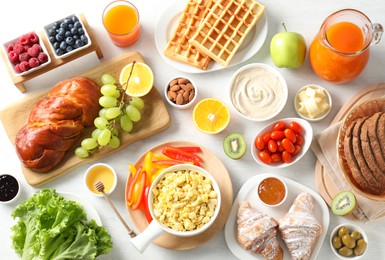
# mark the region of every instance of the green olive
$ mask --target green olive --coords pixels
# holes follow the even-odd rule
[[[367,243],[363,240],[365,239],[359,239],[357,242],[357,244],[355,248],[354,249],[354,253],[357,257],[358,256],[362,255],[365,251],[367,247]]]
[[[361,233],[358,231],[353,231],[351,234],[352,237],[356,240],[360,239],[361,237]]]
[[[340,255],[348,257],[353,255],[353,251],[352,249],[345,246],[341,248],[338,251]]]
[[[356,242],[354,238],[349,234],[345,234],[341,239],[342,239],[342,243],[347,247],[352,249],[356,246]]]
[[[338,231],[338,235],[339,237],[343,237],[345,234],[349,234],[349,230],[344,226],[342,226]]]
[[[332,239],[332,244],[335,249],[337,249],[341,248],[342,244],[341,237],[337,236],[334,236]]]

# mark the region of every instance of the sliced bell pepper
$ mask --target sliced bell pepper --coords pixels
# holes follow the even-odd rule
[[[143,203],[142,211],[143,211],[148,222],[149,223],[151,223],[152,219],[152,217],[150,211],[149,212],[148,198],[150,190],[150,187],[148,186],[146,186],[145,189],[143,196]]]
[[[134,211],[135,210],[143,206],[144,200],[144,196],[145,188],[149,186],[146,185],[146,175],[147,175],[146,171],[142,171],[141,177],[139,181],[138,179],[137,185],[139,185],[137,196],[138,196],[138,199],[134,202],[133,203],[131,207]]]
[[[160,153],[153,153],[153,159],[158,160],[171,160],[173,159]]]
[[[148,180],[146,184],[148,186],[150,186],[151,183],[150,183],[152,172],[152,163],[153,153],[150,151],[148,151],[145,156],[144,160],[144,164],[143,168],[145,172],[146,172],[148,177],[147,180]]]
[[[140,176],[142,172],[142,168],[140,165],[136,171],[135,175],[134,176],[130,176],[127,186],[126,193],[127,202],[128,206],[130,206],[135,202],[136,196],[134,196],[135,194],[134,192],[136,183],[137,183]]]
[[[203,159],[199,156],[193,153],[187,152],[182,150],[175,147],[167,146],[166,146],[162,149],[162,153],[167,156],[174,159],[187,162],[192,162],[199,163],[203,162]]]
[[[135,165],[134,165],[130,163],[128,166],[128,169],[132,176],[133,177],[134,176],[136,172],[136,168]]]
[[[160,168],[158,169],[152,174],[151,179],[151,184],[159,174],[161,172],[167,168],[169,167],[163,167],[165,168]]]
[[[177,148],[186,152],[193,153],[198,153],[202,152],[201,148],[198,146],[179,146],[174,148]]]
[[[186,163],[186,162],[175,160],[159,160],[151,162],[153,163],[154,168],[161,168],[168,167],[174,165]]]

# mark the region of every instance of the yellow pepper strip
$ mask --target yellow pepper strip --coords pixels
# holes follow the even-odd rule
[[[154,181],[157,176],[161,172],[167,168],[169,167],[165,167],[157,169],[152,175],[151,178],[151,183]]]
[[[134,165],[130,163],[128,166],[129,173],[130,171],[133,178],[133,176],[134,176],[136,172],[136,168],[135,165]]]
[[[153,153],[152,151],[148,151],[145,156],[144,160],[144,164],[143,169],[146,173],[147,175],[147,186],[150,186],[151,183],[150,182],[152,174],[153,169],[152,164]]]
[[[159,160],[173,160],[173,159],[169,157],[162,154],[154,153],[153,156],[154,159]]]

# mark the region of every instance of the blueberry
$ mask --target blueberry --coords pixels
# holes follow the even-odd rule
[[[73,23],[69,23],[68,25],[69,29],[75,28],[74,27]]]
[[[72,16],[71,19],[72,22],[74,23],[78,21],[79,20],[77,16]]]
[[[56,29],[60,28],[60,23],[57,21],[53,23],[53,29]]]
[[[70,37],[72,37],[72,33],[70,31],[66,31],[64,36],[65,38]]]
[[[55,50],[56,55],[59,56],[63,55],[64,53],[65,52],[61,49],[59,48]]]
[[[67,47],[67,45],[65,41],[62,41],[60,44],[60,49],[65,50]]]
[[[63,22],[60,24],[60,28],[62,28],[66,30],[68,30],[69,29],[68,24],[68,23]]]
[[[74,38],[72,37],[67,37],[65,41],[68,45],[73,45],[75,42]]]
[[[86,35],[82,35],[80,36],[80,40],[82,40],[86,46],[87,42],[88,44],[88,39]]]
[[[78,34],[78,29],[74,27],[70,29],[72,30],[71,31],[72,35],[74,35]]]
[[[74,40],[77,40],[81,38],[76,34],[74,35],[73,36]]]
[[[53,43],[54,50],[55,49],[61,48],[60,47],[60,43],[56,41]]]
[[[73,51],[73,47],[71,46],[67,46],[66,51],[67,53]]]
[[[60,42],[64,40],[64,36],[59,34],[56,34],[55,39],[56,37],[56,41]]]
[[[49,39],[50,42],[52,43],[56,42],[56,40],[55,36],[50,36]]]
[[[78,28],[78,33],[79,35],[83,35],[84,33],[84,29],[82,28]]]
[[[82,24],[78,21],[77,20],[74,24],[74,28],[81,28],[82,26]]]
[[[59,35],[64,36],[66,32],[66,29],[62,28],[59,28],[58,33]]]
[[[66,18],[65,18],[63,22],[67,24],[71,23],[71,19],[68,17]]]
[[[55,30],[54,30],[51,28],[47,30],[49,36],[55,36],[56,33]]]
[[[80,47],[84,46],[84,42],[81,40],[80,39],[76,40],[76,44],[75,42],[76,46]]]

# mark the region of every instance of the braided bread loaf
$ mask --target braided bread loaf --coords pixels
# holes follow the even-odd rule
[[[98,114],[100,107],[98,101],[101,95],[98,86],[90,79],[83,77],[78,77],[66,80],[55,85],[45,98],[37,102],[30,113],[27,124],[23,126],[16,136],[15,144],[17,154],[25,167],[37,172],[48,172],[61,162],[66,153],[78,140],[81,136],[85,127],[93,125],[93,121]]]

